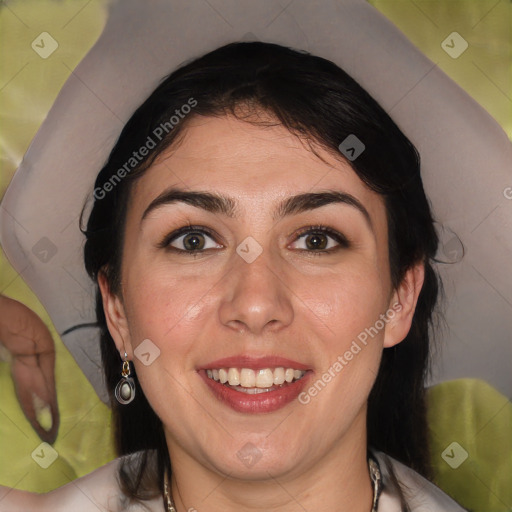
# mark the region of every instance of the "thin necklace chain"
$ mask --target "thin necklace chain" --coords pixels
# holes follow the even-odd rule
[[[378,508],[378,502],[382,489],[382,478],[379,465],[376,459],[369,453],[368,461],[370,476],[373,486],[373,502],[371,512],[377,512]],[[166,469],[164,479],[164,494],[166,509],[167,512],[177,512],[168,481],[168,475]]]

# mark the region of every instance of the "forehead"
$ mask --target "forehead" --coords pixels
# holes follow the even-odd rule
[[[189,120],[180,137],[178,142],[162,153],[155,162],[136,183],[132,191],[131,210],[141,210],[166,188],[173,186],[186,189],[217,192],[235,198],[237,203],[236,213],[240,216],[253,214],[248,205],[259,211],[271,211],[272,205],[291,195],[328,189],[342,191],[352,195],[364,204],[371,217],[377,220],[385,215],[383,199],[363,183],[348,163],[341,156],[337,158],[330,152],[312,142],[319,159],[304,140],[300,139],[274,120],[266,120],[266,125],[256,125],[231,116],[215,117],[197,116]]]

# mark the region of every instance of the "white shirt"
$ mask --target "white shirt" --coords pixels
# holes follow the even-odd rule
[[[402,464],[391,457],[385,455],[381,452],[373,452],[379,463],[382,476],[383,488],[378,505],[378,512],[401,512],[400,502],[397,491],[390,480],[385,461],[386,457],[390,460],[396,476],[400,484],[407,503],[412,512],[463,512],[466,510],[459,505],[439,488],[410,468]]]

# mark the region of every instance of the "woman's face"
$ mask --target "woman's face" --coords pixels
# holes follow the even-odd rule
[[[110,295],[104,280],[100,280],[109,327],[120,352],[132,358],[145,395],[164,424],[172,461],[194,461],[211,470],[250,479],[304,472],[316,462],[340,450],[365,443],[366,400],[378,371],[382,348],[402,341],[409,328],[418,290],[408,287],[394,291],[390,281],[386,213],[383,198],[366,187],[346,162],[317,147],[324,163],[282,126],[260,127],[230,117],[212,118],[192,118],[179,145],[162,155],[133,187],[127,217],[123,253],[121,297]],[[192,193],[211,194],[216,198],[176,199],[177,188],[183,198]]]

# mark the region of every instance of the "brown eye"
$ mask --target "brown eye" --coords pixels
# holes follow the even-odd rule
[[[186,250],[198,250],[203,249],[205,245],[204,236],[200,233],[190,233],[183,236],[182,243]]]
[[[212,235],[204,228],[200,228],[192,226],[187,226],[177,230],[165,237],[158,246],[161,248],[165,248],[180,253],[196,253],[215,248],[222,248],[222,245],[216,244]]]
[[[343,248],[348,248],[350,244],[346,237],[340,233],[328,227],[322,226],[310,226],[300,231],[297,237],[297,240],[303,239],[305,243],[305,247],[302,248],[298,247],[298,249],[314,253],[331,253]]]
[[[328,238],[325,234],[317,233],[307,234],[305,238],[307,248],[312,250],[317,249],[324,250],[328,244]]]

